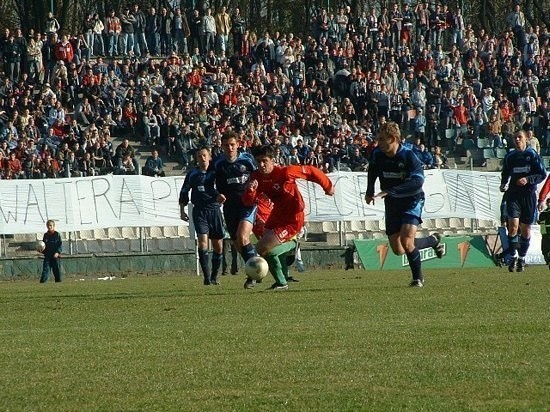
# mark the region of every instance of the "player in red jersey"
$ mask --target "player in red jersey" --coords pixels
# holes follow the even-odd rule
[[[263,235],[256,246],[257,252],[267,260],[270,270],[276,281],[271,289],[282,290],[289,288],[282,269],[287,266],[285,255],[296,247],[296,237],[304,226],[304,202],[296,183],[296,179],[304,179],[319,184],[330,197],[334,194],[334,187],[326,175],[317,168],[305,165],[288,166],[284,167],[276,165],[274,159],[275,151],[272,146],[264,145],[255,149],[254,154],[259,169],[251,174],[251,179],[242,198],[243,204],[251,206],[256,203],[258,198],[263,194],[274,204],[271,213],[265,222]]]

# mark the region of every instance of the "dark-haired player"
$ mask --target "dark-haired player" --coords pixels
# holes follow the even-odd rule
[[[287,265],[286,257],[288,252],[296,247],[296,238],[304,224],[304,202],[296,183],[296,179],[304,179],[319,184],[328,196],[334,195],[333,185],[326,175],[317,168],[306,165],[278,166],[274,160],[275,150],[273,146],[264,145],[254,149],[254,156],[259,169],[251,175],[251,180],[243,196],[243,204],[248,205],[254,205],[259,197],[263,195],[270,199],[273,204],[272,210],[264,225],[263,235],[256,245],[258,253],[265,258],[269,265],[269,269],[276,281],[271,288],[275,290],[283,290],[288,288],[284,269]]]
[[[383,198],[385,206],[386,233],[391,247],[394,254],[401,255],[406,254],[412,274],[411,287],[422,287],[424,282],[419,249],[432,247],[438,258],[442,257],[443,247],[440,243],[440,236],[437,232],[425,238],[416,238],[417,226],[422,223],[421,214],[425,199],[423,189],[424,178],[423,165],[411,149],[404,147],[401,143],[401,136],[398,124],[394,122],[387,122],[379,128],[377,135],[378,146],[374,149],[368,172],[368,184],[365,196],[366,204],[374,204],[375,198]],[[380,180],[380,192],[375,195],[375,181]]]

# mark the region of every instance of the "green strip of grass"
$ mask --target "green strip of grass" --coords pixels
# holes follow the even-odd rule
[[[176,410],[180,411],[259,410],[314,410],[318,411],[393,410],[546,410],[550,404],[550,280],[547,267],[531,267],[523,274],[511,274],[502,270],[441,270],[429,272],[424,289],[408,288],[408,272],[319,271],[306,273],[286,292],[264,291],[270,281],[249,291],[242,289],[243,276],[222,277],[222,286],[203,286],[200,278],[188,276],[133,276],[104,281],[89,277],[82,281],[68,277],[62,284],[41,284],[25,281],[0,283],[0,340],[0,410]]]

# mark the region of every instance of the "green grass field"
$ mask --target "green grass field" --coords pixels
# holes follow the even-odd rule
[[[371,411],[375,410],[486,411],[550,410],[550,279],[548,267],[529,267],[524,274],[511,274],[503,269],[428,271],[424,289],[408,288],[408,272],[316,271],[300,274],[301,281],[285,292],[265,291],[271,280],[250,291],[242,289],[243,276],[223,276],[221,286],[203,286],[200,278],[191,276],[133,275],[108,281],[67,277],[63,283],[41,285],[36,281],[1,282],[0,410],[19,411],[149,410],[156,411],[265,411],[269,410],[310,411]]]

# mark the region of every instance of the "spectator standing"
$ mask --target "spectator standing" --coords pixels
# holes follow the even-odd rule
[[[39,42],[33,38],[30,38],[27,53],[27,63],[30,81],[36,83],[40,83],[43,79],[42,45],[41,39]]]
[[[233,38],[233,47],[234,53],[237,52],[242,53],[243,42],[243,38],[246,28],[246,21],[240,12],[240,8],[235,8],[234,12],[231,19],[231,23]]]
[[[394,49],[399,49],[401,42],[401,34],[402,30],[403,16],[401,12],[397,3],[392,4],[392,9],[389,14],[390,23],[391,37],[392,41],[391,42]]]
[[[145,15],[141,9],[140,11],[139,5],[135,3],[134,8],[132,13],[135,19],[134,26],[134,55],[138,57],[147,55],[149,52],[145,35],[145,31],[146,21]]]
[[[105,56],[105,46],[103,37],[103,33],[105,28],[104,24],[97,13],[93,17],[93,29],[92,29],[94,37],[93,45],[97,44],[98,50],[94,49],[94,51],[92,54],[96,55]]]
[[[119,53],[119,38],[122,28],[120,19],[115,15],[115,10],[111,9],[105,23],[105,30],[107,35],[108,43],[108,55],[111,57],[117,56]]]
[[[28,44],[27,40],[23,34],[21,28],[17,28],[15,32],[15,37],[14,41],[18,46],[20,53],[20,73],[28,73],[27,60],[28,48]]]
[[[130,12],[130,8],[126,6],[124,13],[120,16],[121,28],[121,40],[122,54],[125,56],[134,55],[134,45],[135,41],[134,34],[134,28],[136,21],[135,16]]]
[[[210,8],[207,8],[205,14],[202,19],[202,34],[204,39],[203,43],[204,47],[203,53],[207,54],[209,50],[215,50],[216,27],[216,23],[215,18],[211,15],[212,12]]]
[[[159,46],[160,24],[161,24],[160,17],[156,12],[155,8],[151,6],[149,13],[146,17],[145,24],[145,30],[147,34],[147,45],[149,52],[152,56],[159,56]]]
[[[189,50],[193,50],[198,49],[201,53],[204,51],[203,26],[203,18],[201,17],[198,9],[194,9],[191,17],[189,21],[190,35],[190,39]]]
[[[87,61],[90,61],[92,56],[94,53],[94,31],[93,31],[95,23],[94,18],[94,13],[89,13],[84,20],[83,26],[84,28],[84,33],[85,41],[87,45]]]
[[[21,52],[19,44],[15,42],[15,37],[13,33],[10,33],[8,41],[4,45],[3,53],[4,69],[7,77],[10,81],[15,83],[19,81],[19,77],[21,73]]]
[[[167,7],[161,7],[159,35],[160,37],[160,54],[163,56],[167,56],[171,54],[173,50],[172,45],[172,29],[173,25],[172,22],[172,18],[168,12]]]
[[[45,30],[47,38],[47,40],[51,38],[53,34],[57,34],[57,33],[60,29],[60,25],[58,21],[54,16],[52,12],[48,12],[47,18],[45,24]]]
[[[226,53],[228,44],[229,34],[231,31],[231,16],[227,12],[225,6],[222,6],[218,12],[215,17],[216,31],[218,38],[219,50]]]
[[[415,138],[419,138],[423,143],[424,141],[426,124],[427,124],[426,118],[424,114],[422,108],[421,110],[420,108],[416,110],[416,115],[413,120]]]
[[[40,283],[47,283],[51,271],[54,274],[55,282],[61,282],[60,259],[62,251],[62,240],[60,234],[55,229],[55,221],[51,220],[46,221],[47,231],[43,236],[43,242],[45,243],[45,247],[41,252],[44,256],[42,274],[41,272]]]
[[[171,32],[172,38],[173,49],[176,53],[181,55],[188,53],[188,42],[187,40],[191,33],[189,25],[186,16],[182,12],[180,8],[177,8],[174,15],[172,19],[172,28]]]
[[[525,33],[526,19],[524,14],[519,3],[515,3],[513,11],[509,14],[508,19],[509,26],[512,28],[514,35],[518,42],[517,46],[519,50],[523,50],[525,43]]]

